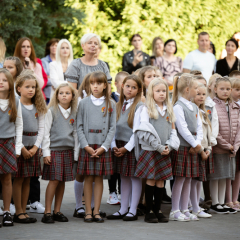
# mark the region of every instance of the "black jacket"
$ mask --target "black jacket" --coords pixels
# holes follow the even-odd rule
[[[148,65],[151,65],[151,63],[149,55],[143,52],[143,61],[140,62],[134,67],[132,64],[134,58],[134,54],[133,51],[128,51],[130,52],[125,53],[123,58],[122,65],[122,70],[128,72],[130,74],[138,69]]]
[[[219,60],[218,60],[216,64],[216,73],[220,74],[222,76],[228,76],[232,71],[237,70],[238,70],[238,61],[239,61],[237,57],[236,59],[231,69],[230,69],[226,60],[226,58],[223,59]]]

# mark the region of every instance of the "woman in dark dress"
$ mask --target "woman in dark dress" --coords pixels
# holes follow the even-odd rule
[[[142,43],[142,39],[140,35],[138,34],[134,34],[131,39],[131,42],[134,47],[134,49],[133,50],[126,53],[124,55],[122,63],[122,70],[128,72],[130,75],[138,69],[148,65],[151,65],[151,63],[149,55],[142,51],[141,50]]]
[[[217,61],[216,66],[216,73],[220,74],[222,76],[228,76],[232,71],[237,70],[239,71],[240,67],[240,60],[235,56],[234,55],[238,48],[238,42],[234,39],[229,39],[226,43],[226,48],[227,56],[223,59]]]

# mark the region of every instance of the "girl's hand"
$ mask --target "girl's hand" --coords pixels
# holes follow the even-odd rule
[[[94,155],[93,153],[92,157],[96,157],[99,158],[99,156],[103,154],[105,151],[105,149],[101,147],[97,149],[96,148]]]
[[[210,154],[210,151],[207,150],[205,153],[206,153],[207,157],[208,158]]]
[[[44,162],[44,164],[49,165],[51,164],[51,158],[52,157],[48,156],[43,158]]]
[[[172,129],[175,129],[175,125],[173,121],[172,125]]]
[[[203,151],[202,150],[201,155],[202,160],[206,161],[208,158],[207,154]]]
[[[201,145],[199,144],[194,148],[193,148],[196,154],[197,153],[201,150]]]
[[[190,154],[195,154],[195,151],[193,147],[191,147],[189,151]]]
[[[19,158],[19,155],[16,155],[16,158]]]
[[[38,149],[38,147],[34,145],[32,149],[29,150],[29,151],[33,157],[35,155]]]
[[[32,156],[31,152],[29,152],[24,146],[21,150],[21,152],[25,160],[30,159]]]
[[[234,151],[234,147],[231,145],[229,149],[232,153]]]
[[[128,150],[124,147],[123,147],[119,149],[119,151],[123,156],[127,151]]]
[[[160,154],[163,155],[169,155],[169,150],[167,145],[165,148],[165,150]]]
[[[114,155],[117,157],[121,157],[122,155],[122,154],[117,147],[115,147],[113,148],[114,152]]]
[[[92,157],[93,153],[94,155],[96,151],[92,148],[88,146],[84,148]]]

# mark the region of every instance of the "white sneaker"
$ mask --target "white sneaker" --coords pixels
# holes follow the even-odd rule
[[[205,211],[200,210],[196,213],[197,212],[192,212],[193,215],[195,215],[200,218],[208,218],[212,217],[212,215],[204,212]]]
[[[119,202],[117,194],[114,192],[110,193],[110,194],[107,200],[107,203],[111,205],[117,205],[121,203]]]
[[[43,214],[45,210],[45,206],[44,208],[43,205],[39,202],[37,201],[32,204],[30,204],[30,212],[32,213],[36,213]]]
[[[121,194],[116,195],[118,196],[118,200],[121,201]]]
[[[3,214],[3,211],[1,207],[0,209],[0,216],[4,215]]]
[[[16,211],[15,206],[14,204],[10,204],[10,211],[11,215],[14,215]]]

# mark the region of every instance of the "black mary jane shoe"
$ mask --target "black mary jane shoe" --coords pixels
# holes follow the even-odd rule
[[[103,223],[104,221],[105,220],[101,217],[100,212],[99,214],[95,214],[93,217],[93,221],[97,223]],[[100,216],[100,218],[97,218],[94,216],[98,216],[96,215]]]
[[[106,218],[106,212],[104,212],[100,210],[99,209],[99,213],[101,217],[102,218]],[[92,214],[93,216],[94,209],[93,207],[92,210]]]
[[[14,224],[13,225],[13,220],[11,214],[9,212],[5,212],[3,215],[2,225],[1,223],[0,226],[1,227],[3,226],[1,225],[6,226],[13,226]]]
[[[65,216],[60,212],[58,212],[55,214],[53,210],[53,219],[54,221],[63,222],[68,222],[68,218]]]
[[[44,213],[43,218],[42,216],[41,222],[49,224],[47,223],[55,223],[55,220],[54,222],[53,217],[51,213]]]
[[[25,217],[25,214],[23,213],[21,213],[17,215],[15,214],[14,213],[13,222],[18,223],[28,224],[32,222],[29,221],[29,218],[26,218],[20,219],[19,216],[24,215]]]
[[[137,213],[135,216],[133,213],[129,212],[126,214],[130,214],[133,216],[127,216],[127,215],[123,217],[123,221],[133,221],[138,220],[138,218]]]
[[[38,221],[37,220],[36,218],[33,218],[25,215],[29,215],[26,213],[24,213],[25,216],[28,220],[29,218],[30,223],[34,223]]]
[[[151,212],[146,213],[144,220],[145,222],[150,223],[158,223],[158,219],[153,211],[149,211]]]
[[[81,208],[75,209],[73,216],[73,217],[80,218],[84,218],[85,214],[85,213],[85,209],[82,207]],[[83,209],[84,211],[84,212],[77,212],[81,209]]]
[[[113,215],[108,215],[107,218],[109,220],[114,220],[123,219],[123,217],[125,217],[127,213],[123,214],[123,215],[118,211],[117,213],[120,215],[115,215],[111,214]]]
[[[93,221],[93,219],[92,214],[86,214],[84,217],[84,222],[88,223],[92,223]],[[87,216],[89,215],[92,217],[90,218],[86,218],[86,216]]]
[[[164,215],[160,210],[157,214],[156,212],[155,214],[157,218],[159,223],[165,223],[169,222],[169,219],[166,217]]]

